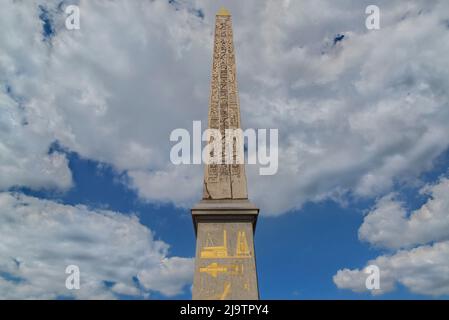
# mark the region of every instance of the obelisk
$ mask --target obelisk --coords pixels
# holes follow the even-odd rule
[[[196,236],[196,255],[192,299],[232,300],[239,299],[259,299],[254,246],[254,233],[259,209],[248,200],[245,168],[243,163],[217,163],[205,165],[203,200],[191,209]],[[226,149],[224,145],[226,129],[237,129],[241,127],[240,118],[240,110],[236,76],[236,71],[231,14],[223,7],[216,15],[212,72],[208,119],[208,129],[217,129],[221,133],[223,144],[222,153]],[[237,143],[244,143],[240,139]]]

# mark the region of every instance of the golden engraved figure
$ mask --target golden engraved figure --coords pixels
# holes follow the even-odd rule
[[[238,234],[237,247],[236,252],[236,256],[239,257],[251,257],[251,255],[249,247],[247,242],[246,235],[245,231],[239,231]]]
[[[209,258],[207,259],[214,258],[227,258],[228,256],[227,243],[227,237],[226,230],[223,230],[223,245],[221,246],[207,246],[202,249],[200,253],[200,258]]]
[[[208,239],[207,246],[203,247],[200,253],[200,258],[207,259],[215,259],[219,258],[223,259],[230,258],[251,258],[251,254],[247,240],[245,231],[238,231],[236,251],[234,256],[228,254],[227,240],[227,232],[225,228],[223,231],[223,245],[219,246],[212,246],[208,244],[212,244],[212,240]]]
[[[199,270],[202,273],[206,273],[210,275],[215,278],[217,277],[219,273],[223,273],[233,275],[242,274],[243,272],[243,265],[237,265],[233,264],[229,265],[221,265],[215,262],[214,262],[205,267],[200,267]]]
[[[220,297],[220,300],[225,300],[228,295],[230,294],[231,290],[231,283],[229,282],[225,282],[224,286],[224,290]]]

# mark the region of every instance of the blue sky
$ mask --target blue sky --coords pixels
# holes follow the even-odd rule
[[[0,246],[0,298],[87,299],[190,299],[195,241],[190,209],[201,197],[203,166],[170,164],[170,132],[177,128],[192,129],[192,121],[206,120],[207,114],[215,11],[223,4],[232,12],[243,128],[279,128],[279,170],[275,176],[259,176],[257,166],[247,167],[249,196],[261,209],[255,237],[260,296],[265,299],[449,299],[449,177],[449,57],[448,3],[444,1],[378,1],[381,19],[380,30],[368,30],[365,25],[367,1],[211,1],[207,0],[147,1],[81,1],[37,0],[6,2],[0,16],[0,45],[0,241],[8,245]],[[381,269],[381,289],[373,293],[366,290],[363,269],[373,263]],[[65,267],[71,264],[80,265],[82,289],[71,291],[65,287]],[[81,27],[78,31],[65,28],[66,8],[69,3],[80,7]]]

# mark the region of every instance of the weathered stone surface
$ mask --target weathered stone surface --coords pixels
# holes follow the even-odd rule
[[[227,10],[223,9],[217,13],[216,20],[211,85],[209,105],[208,126],[211,129],[218,129],[222,137],[222,155],[221,160],[225,159],[226,144],[225,133],[226,129],[236,129],[241,127],[240,118],[240,107],[236,76],[236,70],[231,17]],[[205,166],[205,174],[203,195],[203,199],[247,199],[247,185],[244,165],[235,163],[231,164],[220,163],[218,164],[210,164]],[[237,151],[233,150],[232,158],[234,159]],[[241,140],[235,143],[243,143]]]
[[[253,239],[253,228],[251,223],[247,222],[239,222],[235,223],[198,223],[195,270],[193,290],[193,299],[235,300],[238,299],[258,299],[258,290]]]

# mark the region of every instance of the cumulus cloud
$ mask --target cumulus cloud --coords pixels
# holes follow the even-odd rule
[[[169,257],[169,246],[162,241],[154,239],[154,233],[139,222],[137,217],[110,211],[94,210],[81,205],[77,206],[64,205],[55,202],[22,195],[2,192],[0,198],[0,299],[52,299],[60,297],[83,299],[114,299],[119,294],[131,295],[137,297],[151,297],[152,292],[159,292],[168,296],[173,296],[182,292],[185,286],[191,283],[193,275],[193,258]],[[67,265],[77,265],[80,270],[80,290],[68,290],[65,285],[67,276],[65,272]]]
[[[433,79],[435,64],[447,65],[449,62],[438,48],[438,42],[449,37],[447,30],[437,10],[446,4],[430,5],[417,1],[410,7],[380,2],[382,22],[381,30],[374,32],[363,30],[360,13],[364,5],[349,3],[338,8],[323,2],[323,13],[311,12],[306,2],[290,2],[288,9],[273,5],[265,14],[271,18],[261,23],[268,28],[271,22],[282,36],[270,37],[270,45],[259,43],[260,53],[253,49],[253,55],[263,59],[263,63],[253,60],[254,64],[263,65],[257,72],[254,66],[252,77],[260,79],[258,88],[265,88],[265,94],[259,94],[257,90],[243,92],[243,107],[249,114],[244,117],[255,125],[262,123],[267,126],[280,126],[280,173],[272,179],[251,177],[250,181],[257,179],[256,197],[267,191],[262,187],[276,183],[282,190],[268,208],[275,206],[283,211],[309,200],[319,200],[325,197],[337,197],[348,192],[356,196],[375,196],[391,189],[395,181],[404,181],[431,167],[433,159],[448,147],[446,127],[437,114],[447,117],[448,95],[439,83],[448,81],[448,74],[441,74],[440,80]],[[299,28],[312,18],[296,25],[293,18],[300,10],[299,22],[304,15],[311,15],[320,24],[311,36]],[[331,35],[337,33],[347,34],[343,40],[332,46]]]
[[[307,201],[319,201],[326,198],[339,199],[348,194],[363,197],[377,196],[389,192],[396,181],[410,181],[432,166],[433,160],[449,146],[448,120],[449,36],[445,15],[449,4],[445,1],[411,1],[406,4],[380,0],[381,30],[369,31],[364,26],[366,2],[350,1],[342,3],[323,1],[248,1],[229,4],[233,17],[243,126],[255,128],[279,128],[279,170],[276,176],[259,176],[256,170],[248,169],[249,193],[265,214],[279,214],[300,207]],[[64,2],[36,0],[31,4],[19,1],[6,3],[1,15],[1,28],[12,30],[14,37],[3,33],[0,66],[3,95],[19,97],[25,107],[19,111],[19,118],[26,118],[41,149],[21,149],[14,135],[8,152],[12,157],[21,150],[25,158],[43,158],[44,147],[56,140],[83,157],[111,164],[119,171],[129,175],[128,186],[136,190],[141,197],[150,201],[172,202],[176,205],[189,206],[201,197],[202,170],[169,165],[169,133],[176,128],[191,128],[192,120],[206,120],[208,100],[214,18],[219,4],[204,0],[168,2],[164,1],[80,1],[81,30],[64,29]],[[45,7],[54,32],[48,40],[42,41],[43,22],[39,17],[39,5]],[[198,185],[187,193],[179,191],[178,179],[160,181],[161,177],[183,177],[187,185]],[[25,178],[18,181],[5,180],[3,189],[11,185],[32,183]],[[273,187],[279,190],[275,198],[265,197]],[[42,186],[52,182],[44,179],[37,185]],[[334,42],[336,35],[344,35],[341,41]],[[21,168],[25,175],[29,166],[24,164]],[[53,171],[64,169],[64,163]],[[61,186],[70,185],[67,179]]]
[[[203,170],[197,166],[187,166],[180,169],[173,166],[169,167],[165,170],[151,172],[140,170],[136,170],[128,171],[129,184],[131,188],[135,189],[141,198],[146,201],[155,202],[168,202],[173,201],[176,206],[186,207],[192,204],[192,200],[201,192],[202,184],[196,183]],[[172,184],[176,181],[175,185]]]
[[[428,201],[418,209],[409,213],[404,207],[404,203],[396,200],[393,195],[389,195],[379,200],[373,210],[367,214],[362,225],[359,230],[359,238],[376,246],[391,249],[403,248],[392,254],[386,254],[368,262],[367,265],[377,265],[380,270],[380,290],[370,291],[374,294],[384,293],[392,290],[396,287],[396,283],[400,283],[413,292],[430,295],[449,295],[449,227],[448,223],[449,202],[446,197],[449,192],[449,179],[443,177],[437,184],[427,185],[420,192],[428,196]],[[357,292],[368,291],[365,285],[367,274],[357,268],[353,270],[345,268],[337,272],[333,279],[336,285],[340,288],[350,289]]]
[[[55,152],[49,155],[49,147],[55,136],[53,129],[58,117],[52,108],[48,108],[44,105],[36,106],[33,98],[39,95],[39,82],[43,75],[43,68],[48,59],[47,48],[40,38],[38,32],[42,27],[38,19],[32,16],[37,13],[37,6],[30,5],[35,10],[25,10],[17,3],[15,7],[8,10],[13,2],[3,3],[4,9],[0,14],[0,29],[9,31],[1,33],[0,38],[1,49],[0,54],[0,190],[4,190],[14,186],[26,186],[34,189],[45,188],[51,188],[68,189],[72,184],[72,177],[65,155]],[[28,111],[34,108],[36,112],[32,114]],[[19,20],[21,25],[15,25]]]
[[[5,190],[12,186],[27,186],[33,189],[46,188],[56,188],[64,190],[72,186],[72,175],[68,166],[68,162],[64,154],[56,152],[49,153],[49,146],[48,141],[51,139],[47,133],[43,133],[43,138],[33,127],[28,125],[27,120],[20,115],[19,106],[7,96],[0,92],[0,103],[2,108],[0,116],[0,133],[2,138],[0,141],[0,190]]]
[[[374,294],[380,294],[394,290],[397,283],[401,284],[414,293],[437,296],[449,294],[449,241],[445,241],[426,246],[422,246],[409,250],[402,250],[392,255],[381,256],[368,262],[368,265],[375,265],[379,267],[380,271],[380,289],[370,291]],[[365,283],[368,275],[361,270],[357,269],[352,270],[348,269],[341,269],[337,273],[333,278],[335,283],[339,288],[352,290],[356,292],[368,292]]]
[[[409,213],[404,206],[404,203],[394,199],[393,195],[386,196],[379,200],[375,208],[365,217],[362,225],[359,230],[359,238],[377,246],[395,249],[449,239],[449,200],[447,196],[449,193],[449,180],[445,178],[435,185],[428,185],[421,189],[421,194],[429,195],[429,200],[420,208]]]

